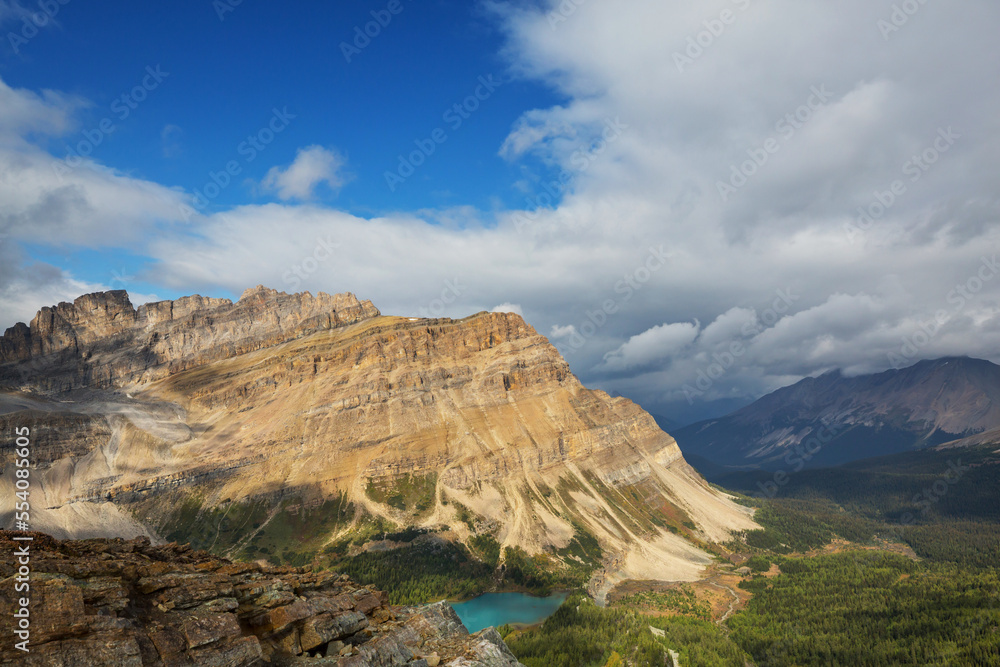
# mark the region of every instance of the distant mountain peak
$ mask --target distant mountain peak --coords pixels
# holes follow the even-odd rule
[[[685,427],[675,433],[682,449],[719,464],[786,466],[789,453],[801,447],[824,426],[836,428],[837,434],[809,463],[841,463],[859,458],[915,449],[1000,427],[1000,366],[983,359],[955,356],[919,361],[909,367],[847,378],[835,370],[780,389],[727,416]]]

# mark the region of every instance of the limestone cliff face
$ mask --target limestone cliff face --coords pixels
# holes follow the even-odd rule
[[[482,313],[460,320],[387,317],[352,295],[286,295],[257,287],[234,304],[195,297],[133,309],[123,293],[91,295],[40,313],[29,330],[15,327],[4,337],[0,375],[35,393],[0,394],[0,419],[72,422],[78,434],[65,443],[41,446],[38,491],[44,499],[43,528],[64,536],[93,536],[85,526],[114,525],[122,535],[154,534],[163,528],[170,511],[155,499],[171,492],[197,495],[203,512],[257,499],[294,501],[314,505],[341,496],[399,525],[450,526],[457,539],[466,539],[477,526],[488,526],[499,542],[535,553],[563,550],[582,529],[597,538],[608,558],[607,576],[593,583],[598,590],[614,583],[614,578],[696,579],[709,558],[697,545],[727,539],[731,531],[755,527],[748,511],[707,485],[685,462],[675,442],[634,402],[584,388],[552,345],[515,314]],[[14,482],[9,465],[0,488]]]
[[[259,349],[320,330],[343,326],[380,315],[370,301],[361,302],[351,294],[286,294],[260,287],[245,291],[238,302],[194,296],[133,307],[125,290],[84,295],[72,302],[41,309],[27,328],[21,323],[7,330],[0,342],[0,385],[18,386],[16,379],[27,379],[31,386],[51,391],[65,391],[80,388],[111,388],[142,382],[187,368]]]

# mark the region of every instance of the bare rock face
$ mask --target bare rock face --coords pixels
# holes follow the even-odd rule
[[[623,578],[694,580],[711,558],[699,545],[729,539],[731,532],[755,527],[749,511],[708,485],[684,460],[676,443],[636,403],[585,388],[549,342],[515,314],[481,313],[460,320],[387,317],[352,295],[289,295],[260,287],[245,292],[237,303],[193,297],[132,308],[123,292],[92,295],[43,311],[28,330],[14,326],[0,342],[0,384],[20,391],[0,394],[0,425],[34,424],[39,464],[33,484],[33,516],[47,532],[70,536],[112,525],[109,535],[185,534],[211,513],[254,513],[253,502],[317,507],[344,497],[355,507],[400,526],[451,526],[450,538],[464,541],[483,528],[503,546],[580,562],[570,543],[593,539],[602,546],[606,570],[591,582],[597,596]],[[0,448],[0,493],[13,492],[12,451]],[[320,544],[332,543],[348,526],[326,524],[332,532],[315,536]],[[255,521],[261,531],[276,515],[267,509]],[[48,422],[64,424],[66,439],[55,438]],[[177,505],[195,503],[198,510],[178,516]]]
[[[133,307],[125,290],[83,295],[75,301],[41,309],[27,329],[22,323],[7,330],[0,342],[0,385],[21,386],[17,380],[48,391],[67,391],[72,389],[121,387],[276,344],[320,330],[340,327],[380,315],[370,301],[362,302],[350,294],[285,294],[261,286],[246,291],[238,302],[194,296]]]
[[[0,655],[0,664],[104,666],[145,666],[215,665],[233,667],[256,665],[427,666],[432,662],[453,667],[522,667],[492,628],[471,636],[446,602],[419,608],[387,606],[385,593],[353,584],[346,576],[289,567],[278,568],[232,562],[174,544],[151,546],[148,539],[60,541],[36,532],[31,542],[14,542],[15,533],[0,531],[0,611],[4,618],[12,618],[20,595],[30,596],[30,634],[27,653],[7,647]],[[26,545],[30,548],[32,569],[29,593],[14,593],[15,552]]]
[[[31,357],[31,339],[29,326],[22,322],[19,322],[12,327],[6,330],[4,335],[0,340],[0,359],[7,363],[24,361]]]
[[[136,314],[124,290],[83,295],[71,303],[62,303],[57,306],[42,308],[31,322],[31,356],[44,356],[66,350],[79,352],[98,340],[113,337],[131,328],[136,321]]]

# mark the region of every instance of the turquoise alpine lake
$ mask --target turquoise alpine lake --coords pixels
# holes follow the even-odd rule
[[[473,633],[490,626],[499,626],[507,623],[528,625],[538,623],[554,613],[567,597],[565,593],[556,594],[542,598],[519,593],[487,593],[466,602],[452,604],[459,617],[470,633]]]

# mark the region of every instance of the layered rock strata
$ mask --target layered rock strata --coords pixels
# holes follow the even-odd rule
[[[609,568],[601,582],[618,578],[696,580],[710,560],[702,545],[728,539],[733,531],[755,527],[749,511],[711,487],[685,462],[677,445],[636,403],[583,387],[555,348],[516,314],[480,313],[461,320],[387,317],[352,295],[290,295],[259,288],[247,291],[237,303],[194,297],[133,308],[123,292],[90,295],[40,312],[30,326],[10,329],[0,345],[0,379],[11,391],[0,395],[0,425],[33,424],[36,467],[32,490],[35,526],[61,537],[155,535],[201,525],[211,516],[237,515],[253,503],[271,503],[272,512],[255,520],[244,545],[275,519],[278,505],[315,506],[340,498],[398,526],[451,526],[451,536],[463,541],[484,526],[501,545],[579,562],[570,543],[593,538],[601,545]],[[12,451],[0,442],[0,491],[13,490]],[[317,550],[338,539],[353,526],[337,524],[312,537]],[[67,439],[52,437],[54,423],[66,424]],[[178,513],[178,505],[195,506],[192,512]]]
[[[6,647],[0,655],[0,664],[88,666],[160,666],[215,665],[233,667],[257,665],[327,665],[341,667],[434,667],[522,667],[492,628],[470,636],[447,602],[421,607],[388,606],[385,593],[353,584],[344,575],[287,567],[268,567],[253,563],[235,563],[175,544],[152,546],[147,539],[62,541],[34,532],[32,542],[14,541],[15,533],[0,530],[0,615],[12,619],[21,595],[30,597],[30,634],[27,653]],[[15,593],[15,552],[28,544],[31,552],[30,592]]]
[[[17,385],[17,381],[50,391],[65,391],[81,388],[109,388],[144,382],[213,361],[243,354],[321,330],[336,328],[380,315],[370,301],[361,302],[351,294],[285,294],[260,286],[245,291],[238,302],[193,296],[134,307],[123,290],[84,295],[71,302],[41,309],[28,326],[20,323],[8,329],[0,340],[0,385]]]

